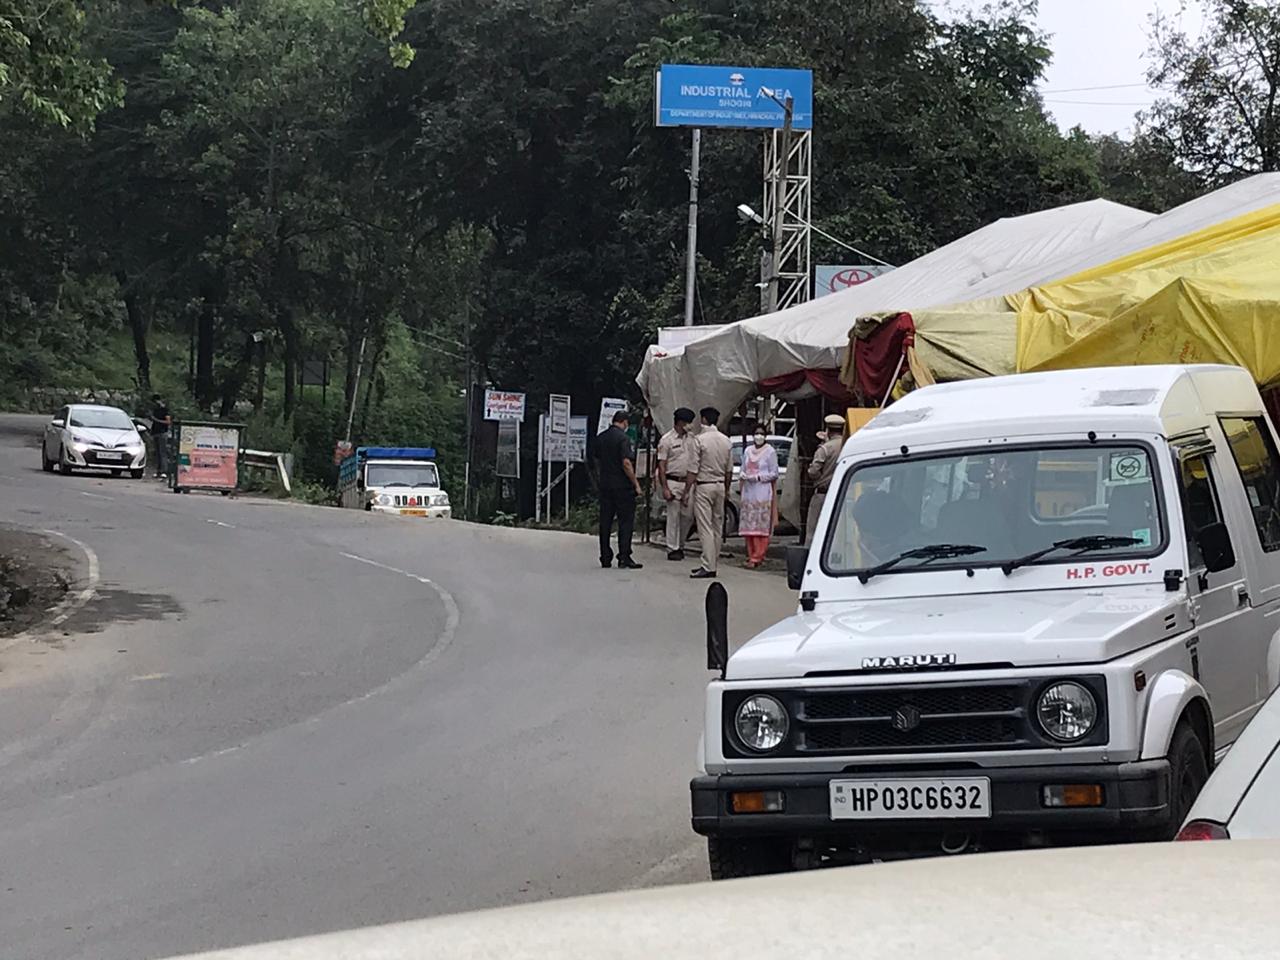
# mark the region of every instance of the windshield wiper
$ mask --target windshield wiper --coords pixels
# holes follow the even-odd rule
[[[983,546],[970,544],[936,544],[907,550],[891,559],[866,569],[854,571],[860,582],[865,585],[871,577],[888,571],[905,560],[918,559],[927,563],[934,560],[958,557],[984,552],[987,548]]]
[[[1049,546],[1008,561],[1000,566],[1006,575],[1010,575],[1017,568],[1031,563],[1058,550],[1071,550],[1078,553],[1099,550],[1112,549],[1140,544],[1145,542],[1138,538],[1122,536],[1092,535],[1066,539],[1056,542]]]
[[[379,485],[383,487],[410,487],[411,484],[401,481],[394,481],[381,484]],[[376,483],[375,486],[379,486]]]

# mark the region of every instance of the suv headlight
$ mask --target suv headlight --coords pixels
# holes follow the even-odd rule
[[[449,504],[449,498],[447,493],[441,493],[433,496],[433,504],[437,506],[444,506]]]
[[[386,494],[381,494],[376,497],[376,500],[379,505],[385,506],[391,504],[391,496]]]
[[[1052,684],[1041,693],[1037,705],[1036,712],[1041,728],[1053,739],[1064,742],[1073,742],[1084,738],[1094,729],[1098,714],[1096,699],[1087,688],[1077,682],[1065,681]]]
[[[766,752],[777,747],[785,740],[789,726],[789,717],[783,705],[775,698],[765,695],[755,695],[748,698],[738,707],[735,718],[735,729],[739,739],[748,749],[759,752]]]

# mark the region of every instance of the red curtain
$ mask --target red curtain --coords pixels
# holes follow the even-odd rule
[[[769,394],[790,392],[800,388],[806,381],[820,393],[835,404],[845,406],[853,405],[854,399],[852,395],[840,380],[839,369],[805,369],[765,379],[758,383],[759,392]]]
[[[914,342],[914,324],[910,313],[899,313],[893,318],[883,321],[869,337],[857,339],[854,345],[854,360],[858,392],[865,398],[879,403],[894,385],[896,371],[899,375],[906,369],[903,359]]]

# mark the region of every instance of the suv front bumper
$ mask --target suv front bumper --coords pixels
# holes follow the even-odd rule
[[[696,777],[691,783],[692,829],[705,836],[736,837],[855,838],[872,835],[882,837],[963,832],[986,834],[1065,833],[1132,834],[1166,826],[1170,813],[1170,766],[1166,758],[1132,763],[914,770],[804,774],[718,775]],[[986,777],[991,783],[991,818],[959,819],[946,818],[837,820],[831,819],[829,785],[832,780],[868,780]],[[1102,784],[1104,804],[1095,807],[1053,808],[1043,806],[1043,788],[1049,784]],[[739,814],[731,812],[729,794],[744,791],[783,791],[785,808],[780,812]]]

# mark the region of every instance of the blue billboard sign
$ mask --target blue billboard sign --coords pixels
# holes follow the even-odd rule
[[[785,111],[782,104],[789,95],[793,100],[792,128],[798,130],[811,130],[813,122],[813,87],[812,70],[795,69],[663,64],[657,73],[655,87],[655,116],[658,127],[715,127],[775,129],[783,127]]]

